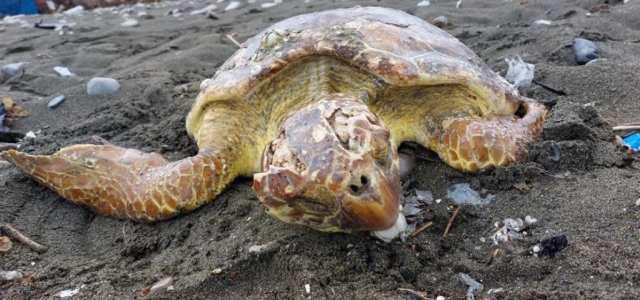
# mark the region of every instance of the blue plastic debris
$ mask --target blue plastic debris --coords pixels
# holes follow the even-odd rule
[[[0,15],[9,15],[30,14],[38,14],[39,12],[34,0],[0,0]]]
[[[627,136],[622,139],[622,143],[624,147],[628,147],[631,151],[636,152],[640,152],[640,132],[638,132]]]

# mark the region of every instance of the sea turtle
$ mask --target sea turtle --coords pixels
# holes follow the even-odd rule
[[[452,36],[420,19],[399,10],[376,7],[355,7],[296,16],[277,23],[247,41],[211,78],[201,83],[201,90],[186,119],[187,132],[198,144],[199,154],[171,163],[156,153],[147,153],[110,145],[73,145],[49,156],[37,156],[10,150],[0,155],[36,180],[74,203],[86,206],[102,214],[147,222],[169,219],[183,212],[191,211],[213,200],[238,176],[253,176],[253,189],[270,214],[286,222],[306,225],[322,231],[339,232],[371,231],[394,236],[402,229],[404,218],[400,213],[401,195],[398,148],[402,142],[414,142],[434,151],[450,166],[459,170],[473,172],[508,164],[525,157],[528,145],[539,135],[547,111],[544,106],[519,95],[516,89],[491,70],[470,50]]]

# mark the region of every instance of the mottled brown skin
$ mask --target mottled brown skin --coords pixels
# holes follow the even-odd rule
[[[493,72],[470,50],[450,35],[420,19],[392,9],[369,7],[336,10],[294,17],[275,24],[246,42],[210,79],[203,82],[200,93],[187,118],[187,131],[201,149],[197,156],[170,163],[158,155],[112,146],[79,145],[66,148],[51,156],[34,156],[11,150],[0,154],[36,180],[68,199],[104,214],[142,221],[164,220],[213,200],[238,176],[254,176],[253,188],[269,213],[286,222],[301,224],[325,231],[385,230],[395,224],[398,217],[401,192],[398,174],[398,146],[403,142],[415,142],[435,151],[449,165],[459,170],[472,172],[486,170],[525,158],[527,146],[539,135],[546,113],[544,106],[518,95],[518,91]]]

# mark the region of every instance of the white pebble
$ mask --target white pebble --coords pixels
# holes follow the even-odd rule
[[[52,109],[58,106],[65,100],[65,96],[64,95],[60,95],[56,97],[55,97],[48,102],[48,108]]]
[[[1,70],[5,77],[11,78],[19,74],[23,69],[26,64],[26,62],[21,62],[17,63],[13,63],[3,66]]]
[[[434,201],[438,204],[441,203],[442,199],[437,199]]]
[[[217,10],[217,6],[213,4],[211,4],[201,9],[192,11],[191,10],[190,15],[205,14],[210,11],[214,11]]]
[[[95,95],[104,96],[110,94],[116,93],[120,88],[120,84],[116,80],[111,78],[107,78],[95,77],[90,80],[87,85],[87,91],[88,95]]]
[[[486,238],[485,237],[481,237],[480,240],[480,242],[485,243],[486,242]]]
[[[438,296],[437,295],[436,300],[445,300],[445,297],[443,296]]]
[[[120,24],[120,26],[125,27],[136,27],[140,24],[139,23],[136,19],[128,19],[126,20]]]
[[[59,293],[59,297],[62,298],[71,297],[79,293],[79,289],[74,289],[76,290],[64,290]]]
[[[533,247],[533,252],[536,253],[540,252],[540,247],[537,245]]]
[[[427,0],[423,1],[422,1],[417,4],[417,6],[421,7],[425,7],[430,5],[430,1],[425,1]]]
[[[157,282],[152,286],[150,287],[149,292],[150,293],[164,289],[168,289],[168,287],[172,286],[173,280],[173,278],[171,277],[167,277]]]
[[[241,3],[238,1],[232,1],[225,7],[224,11],[228,11],[240,8],[241,7]]]
[[[23,275],[20,272],[16,271],[0,271],[0,278],[6,281],[9,281],[22,279]]]
[[[528,215],[525,218],[525,224],[530,225],[536,223],[538,220]]]
[[[305,284],[305,286],[304,286],[306,294],[309,294],[311,292],[310,285],[311,284]]]
[[[534,24],[537,25],[551,25],[552,23],[552,21],[543,19],[538,20],[534,21]]]
[[[262,3],[261,6],[263,8],[268,8],[273,7],[277,5],[277,3]]]
[[[65,11],[64,14],[67,15],[71,16],[72,15],[78,15],[82,14],[84,10],[83,6],[79,5]]]
[[[640,197],[635,203],[635,205],[640,207]]]

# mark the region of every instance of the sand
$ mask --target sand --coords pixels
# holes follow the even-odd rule
[[[421,160],[410,176],[407,191],[428,190],[444,201],[431,205],[416,219],[434,224],[416,237],[385,244],[366,235],[329,234],[281,222],[267,215],[251,189],[251,179],[239,179],[214,202],[177,219],[148,226],[101,216],[68,202],[34,182],[8,163],[0,163],[0,218],[49,249],[40,255],[14,240],[12,250],[0,254],[0,270],[21,270],[24,279],[0,283],[0,299],[57,299],[61,291],[80,289],[71,299],[142,299],[141,290],[166,276],[173,276],[173,290],[152,293],[148,299],[411,299],[415,297],[400,288],[426,292],[428,298],[464,299],[468,289],[457,277],[461,271],[485,285],[475,299],[640,299],[640,208],[635,204],[640,194],[640,179],[636,163],[612,143],[615,136],[610,126],[638,121],[640,86],[640,1],[540,1],[463,0],[459,9],[454,1],[431,1],[430,7],[416,7],[417,1],[286,1],[281,5],[257,11],[260,2],[222,13],[226,2],[219,5],[217,20],[188,15],[188,10],[203,8],[207,3],[186,1],[174,4],[186,11],[180,19],[164,14],[174,6],[147,9],[154,19],[141,19],[138,28],[119,27],[123,19],[107,11],[99,17],[90,12],[65,19],[76,24],[73,36],[39,29],[21,29],[18,23],[4,26],[0,35],[0,64],[29,61],[25,74],[0,84],[0,93],[28,110],[30,115],[11,124],[12,131],[37,131],[36,142],[21,150],[36,153],[52,153],[66,145],[91,142],[91,135],[97,135],[116,145],[148,151],[161,151],[171,161],[194,155],[197,149],[185,133],[184,118],[197,94],[174,91],[175,86],[206,80],[237,48],[225,35],[234,33],[240,43],[272,23],[302,13],[356,5],[380,5],[398,8],[424,19],[445,15],[456,27],[445,29],[475,51],[495,71],[505,75],[507,66],[503,59],[519,56],[536,66],[535,81],[563,92],[564,96],[535,84],[520,91],[543,102],[552,109],[540,142],[534,144],[528,161],[483,174],[462,174],[435,160]],[[454,210],[445,193],[455,183],[468,183],[497,197],[487,206],[463,206],[447,237],[441,236]],[[495,224],[507,218],[522,218],[529,215],[539,220],[523,239],[494,245],[489,237],[497,230]],[[603,59],[588,66],[577,66],[570,45],[577,36],[593,40],[601,50]],[[119,79],[122,90],[112,97],[86,96],[86,82],[96,75]],[[558,235],[566,235],[570,245],[553,256],[535,257],[528,253],[539,241]],[[279,240],[280,246],[262,255],[249,254],[249,247]],[[55,110],[46,108],[49,97],[64,93],[68,99]],[[70,68],[78,78],[61,78],[51,68],[60,65]],[[591,7],[611,2],[608,10],[586,15]],[[556,144],[563,156],[559,162],[552,160],[551,144]],[[30,16],[24,20],[56,22],[53,16]],[[499,248],[499,255],[488,264],[485,258]],[[532,25],[538,19],[552,20],[552,25]]]

